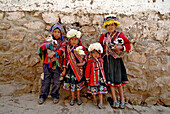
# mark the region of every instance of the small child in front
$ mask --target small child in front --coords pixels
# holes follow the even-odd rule
[[[94,99],[93,102],[93,104],[97,106],[97,100],[96,96],[98,93],[99,97],[99,101],[98,108],[101,109],[103,108],[103,94],[106,94],[107,93],[107,89],[105,83],[106,79],[105,81],[105,75],[103,69],[103,61],[101,57],[102,52],[103,54],[103,49],[100,43],[94,43],[89,46],[88,51],[90,52],[91,56],[91,57],[87,62],[86,71],[85,69],[85,74],[86,80],[88,84],[88,90],[87,92],[92,94]]]

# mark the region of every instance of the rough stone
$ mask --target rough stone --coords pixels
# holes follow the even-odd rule
[[[144,101],[148,104],[152,104],[152,105],[156,104],[158,99],[154,97],[149,97]]]
[[[45,29],[45,24],[40,21],[31,21],[26,23],[23,25],[29,29],[36,30],[42,29]]]
[[[22,26],[26,23],[27,23],[28,20],[25,18],[22,19],[13,21],[13,24],[16,26]]]
[[[11,50],[14,52],[21,52],[24,48],[25,47],[21,44],[18,44],[18,45],[12,48]]]
[[[61,22],[67,24],[71,24],[75,22],[75,17],[71,15],[69,16],[64,16],[61,18]]]
[[[29,66],[33,67],[34,66],[39,62],[40,62],[39,58],[35,57],[31,57],[29,62]]]
[[[148,39],[147,40],[141,41],[136,43],[135,45],[135,49],[137,52],[141,52],[149,54],[157,54],[159,50],[160,51],[162,48],[162,47],[160,43],[156,41]]]
[[[6,38],[11,41],[14,42],[18,42],[16,41],[21,42],[22,42],[26,34],[27,33],[23,30],[9,30],[8,29]]]
[[[1,76],[4,77],[5,77],[4,82],[5,81],[10,81],[14,79],[13,74],[14,73],[10,71],[13,71],[13,67],[12,69],[11,65],[6,65],[8,66],[3,66],[5,67],[1,68]],[[7,77],[9,78],[5,78]]]
[[[158,60],[157,56],[153,56],[149,58],[149,63],[151,66],[156,65],[158,64]]]
[[[129,82],[130,80],[130,85],[129,83],[128,87],[131,93],[133,93],[139,91],[145,91],[147,88],[147,82],[143,79],[130,79]]]
[[[169,84],[170,80],[169,76],[164,76],[157,78],[155,81],[155,83],[159,84],[160,88],[161,87],[167,88],[170,87],[170,82]],[[163,90],[162,89],[162,91],[163,91]]]
[[[55,13],[49,12],[44,12],[42,15],[44,21],[47,23],[53,24],[59,21],[58,13],[54,12]]]
[[[41,74],[43,71],[42,65],[41,67],[36,67],[36,69],[37,73]]]
[[[0,20],[2,20],[4,16],[4,13],[2,12],[0,12]]]
[[[43,12],[40,11],[36,11],[38,12],[34,12],[33,15],[34,17],[41,16],[39,15]]]
[[[37,50],[40,43],[38,40],[33,40],[31,41],[25,45],[25,49],[30,51],[34,51]],[[33,53],[35,53],[39,52],[37,51],[35,52]],[[44,39],[43,38],[43,40],[44,40]]]
[[[10,28],[12,26],[8,23],[6,22],[0,22],[0,29],[2,30],[6,30]]]
[[[78,22],[80,22],[80,25],[85,25],[90,24],[90,19],[88,15],[85,16],[85,14],[82,19],[82,16],[76,16],[76,17],[75,21]]]
[[[16,91],[16,87],[11,85],[12,84],[4,84],[6,85],[0,84],[0,95],[3,96],[11,95]]]
[[[165,105],[170,106],[170,100],[169,95],[170,93],[168,91],[167,93],[160,95],[160,99]]]
[[[102,15],[94,15],[93,20],[93,24],[103,25],[102,24],[104,19]]]
[[[143,73],[142,70],[141,70],[139,65],[135,63],[131,62],[128,62],[127,65],[127,71],[128,75],[132,75],[131,76],[140,78],[140,77],[142,74]]]
[[[10,48],[10,42],[8,40],[4,39],[0,39],[0,51],[8,51]]]
[[[20,71],[21,72],[21,75],[20,76],[22,76],[22,77],[24,80],[27,80],[27,82],[33,84],[35,78],[35,75],[31,69],[23,69],[22,71]],[[21,87],[26,88],[27,86],[26,84],[22,84],[22,86]],[[28,89],[30,90],[31,88]],[[28,86],[29,86],[29,85]],[[24,90],[25,90],[25,89]],[[22,92],[23,93],[23,92]]]
[[[142,96],[138,94],[139,95],[135,94],[125,94],[125,99],[129,102],[133,104],[141,104],[142,98]]]
[[[7,12],[6,15],[8,20],[17,20],[25,17],[25,16],[24,12]]]
[[[157,57],[160,57],[162,65],[163,64],[167,64],[168,62],[168,56],[164,55],[161,55]]]
[[[25,55],[19,59],[19,62],[23,65],[28,65],[29,61],[29,59],[30,55]]]
[[[128,60],[132,62],[138,63],[142,63],[142,64],[146,63],[146,59],[145,55],[140,55],[139,53],[135,52],[130,52],[132,53],[128,54]]]
[[[159,67],[153,66],[149,66],[149,75],[147,76],[156,78],[161,76],[161,69]]]
[[[0,39],[3,39],[4,37],[4,33],[5,35],[4,31],[0,31]]]
[[[94,27],[85,26],[81,28],[81,31],[84,33],[95,33],[96,31]]]

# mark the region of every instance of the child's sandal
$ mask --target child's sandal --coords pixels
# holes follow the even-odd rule
[[[79,105],[83,104],[82,103],[82,102],[79,98],[77,101],[78,106]]]
[[[74,100],[70,100],[70,105],[73,106],[74,104]]]
[[[125,104],[124,103],[120,103],[119,106],[120,109],[124,109],[125,108]]]
[[[97,101],[93,101],[93,103],[96,107],[97,105]]]
[[[103,106],[100,102],[98,105],[99,110],[100,109],[104,108],[103,107]]]
[[[113,102],[112,108],[113,107],[114,108],[118,108],[119,106],[120,105],[116,102]]]

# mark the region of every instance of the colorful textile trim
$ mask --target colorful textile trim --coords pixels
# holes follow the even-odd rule
[[[74,55],[71,51],[69,46],[67,46],[67,49],[69,53],[68,56],[71,67],[74,73],[77,78],[78,82],[79,81],[82,79],[83,75],[83,66],[82,68],[77,66],[76,59]]]
[[[105,29],[106,25],[115,24],[116,23],[118,27],[120,24],[120,22],[116,19],[109,19],[105,21],[103,25],[103,29],[104,27]]]
[[[99,86],[88,86],[88,90],[87,93],[89,93],[93,95],[102,94],[107,94],[108,93],[107,88],[106,86],[101,85]]]
[[[120,58],[123,57],[123,56],[125,52],[123,51],[121,51],[117,52],[111,49],[112,48],[114,48],[114,46],[118,46],[119,45],[123,46],[125,44],[116,44],[114,43],[116,39],[117,40],[122,38],[117,38],[120,36],[121,32],[114,32],[112,36],[112,37],[108,34],[110,33],[107,33],[107,37],[104,37],[103,44],[106,44],[106,55],[110,55],[108,54],[112,55],[112,58],[113,56],[116,60],[116,58]],[[103,58],[105,56],[104,54]]]
[[[125,86],[123,85],[128,84],[128,81],[123,81],[119,84],[115,84],[110,82],[109,80],[106,84],[107,86],[118,87]]]
[[[100,83],[99,84],[99,79],[100,73],[99,66],[96,62],[97,67],[96,69],[93,61],[94,76],[94,85],[98,86]],[[97,77],[96,75],[95,71],[96,72],[97,69]],[[98,79],[98,82],[96,82],[96,79]],[[98,63],[99,63],[99,62],[98,61]]]
[[[64,85],[63,88],[67,90],[71,90],[70,89],[72,90],[70,91],[81,90],[85,87],[85,82],[84,81],[78,84],[74,84],[66,83],[64,81]]]

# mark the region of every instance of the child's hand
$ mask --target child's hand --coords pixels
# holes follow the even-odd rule
[[[81,62],[83,63],[78,63],[77,65],[78,67],[82,67],[85,63],[85,61]]]
[[[55,52],[50,50],[47,50],[48,56],[49,58],[53,58],[53,57],[55,54]]]
[[[89,81],[86,82],[89,84]]]
[[[66,73],[66,69],[65,67],[61,74],[62,77],[64,77]]]
[[[124,47],[120,46],[117,46],[113,49],[116,51],[122,51],[120,50]]]

